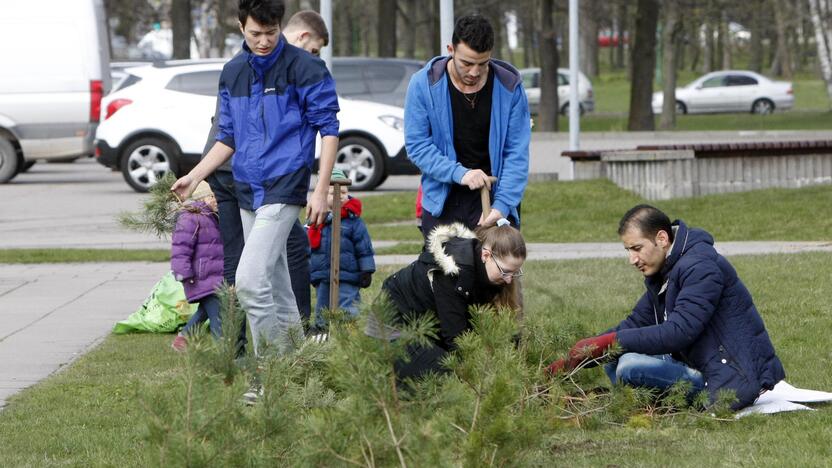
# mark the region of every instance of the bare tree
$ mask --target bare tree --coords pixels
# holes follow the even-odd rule
[[[627,1],[620,1],[617,6],[616,13],[616,17],[618,42],[616,48],[615,63],[615,67],[620,69],[625,67],[625,33],[629,32],[628,23]]]
[[[192,24],[190,0],[172,0],[170,13],[171,19],[173,38],[173,59],[186,59],[190,58],[190,43],[192,32]]]
[[[540,80],[541,93],[538,114],[538,125],[541,131],[558,131],[558,114],[559,108],[557,88],[558,84],[558,73],[559,59],[557,47],[557,39],[553,20],[554,0],[541,0],[540,7],[540,17],[541,25],[539,54],[541,67]]]
[[[381,57],[396,57],[396,50],[397,0],[378,0],[378,7],[377,28],[378,54]]]
[[[680,41],[682,34],[681,22],[679,17],[680,11],[679,0],[664,0],[664,21],[662,33],[662,66],[663,88],[663,104],[660,125],[660,129],[671,129],[675,127],[676,119],[676,99],[675,95],[677,72],[677,45]]]
[[[786,18],[790,13],[790,6],[788,0],[772,0],[777,38],[777,45],[775,62],[772,66],[771,73],[778,76],[783,76],[787,78],[792,78],[792,59],[788,44]]]
[[[655,65],[656,33],[658,21],[659,5],[658,0],[638,0],[636,15],[635,36],[631,55],[632,73],[628,127],[630,131],[655,130],[654,115],[652,109],[652,97]]]
[[[403,50],[404,57],[409,58],[415,57],[417,26],[417,0],[402,0],[400,4],[404,6],[400,10],[401,18],[404,23],[401,32],[402,36]]]
[[[766,0],[749,0],[751,12],[751,27],[750,50],[751,54],[750,58],[749,69],[759,73],[762,71],[763,59],[763,41],[764,27],[763,6]]]
[[[820,0],[809,0],[810,14],[815,32],[815,39],[820,67],[822,76],[826,84],[827,94],[830,101],[830,108],[832,108],[832,48],[832,32],[830,31],[829,24],[824,20],[827,16],[829,10],[824,10],[825,3]]]
[[[719,24],[720,57],[722,69],[733,69],[732,42],[729,25],[727,10],[722,9]]]
[[[580,68],[583,73],[591,77],[597,77],[599,72],[598,51],[598,43],[599,21],[598,17],[600,4],[597,0],[582,0],[580,3],[580,14],[579,18],[580,24]]]

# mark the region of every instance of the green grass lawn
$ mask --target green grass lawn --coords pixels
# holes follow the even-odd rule
[[[694,198],[651,202],[674,218],[684,219],[689,225],[706,228],[719,241],[753,241],[760,240],[823,241],[830,240],[832,217],[825,215],[832,204],[832,185],[821,185],[796,189],[769,189],[729,194],[712,195]],[[522,207],[522,229],[527,242],[617,242],[617,222],[629,208],[646,200],[604,179],[584,181],[563,181],[530,183],[527,189]],[[398,245],[378,250],[380,254],[408,254],[418,252],[422,239],[414,220],[415,191],[363,197],[363,217],[374,240],[401,241]],[[0,249],[0,263],[108,262],[131,261],[169,261],[169,250],[49,249]]]
[[[126,249],[0,249],[0,263],[77,263],[96,262],[128,262],[133,261],[166,262],[170,260],[170,251],[159,249],[130,250]]]
[[[832,217],[825,215],[832,204],[832,185],[821,185],[797,189],[769,189],[738,193],[713,195],[694,198],[651,202],[674,218],[684,219],[689,225],[706,228],[719,241],[764,240],[830,240],[832,229]],[[617,242],[617,221],[631,207],[646,200],[604,179],[585,181],[542,182],[529,184],[522,205],[522,230],[528,242]],[[367,197],[363,199],[364,213],[373,217],[367,222],[373,239],[419,242],[421,238],[414,224],[401,224],[413,220],[414,193]]]
[[[0,458],[5,466],[143,466],[164,464],[159,455],[172,448],[160,446],[158,428],[149,414],[165,409],[167,416],[155,423],[175,427],[188,409],[195,416],[191,424],[209,424],[218,396],[207,397],[198,386],[185,385],[182,378],[188,371],[188,357],[175,354],[169,349],[170,335],[111,336],[64,371],[13,397],[0,416]],[[515,437],[533,437],[534,445],[519,451],[522,457],[509,464],[531,466],[692,466],[726,465],[823,466],[832,458],[832,407],[820,405],[818,411],[752,417],[737,421],[716,421],[704,416],[651,417],[647,406],[623,417],[601,414],[562,422],[555,416],[541,420],[532,435],[523,431],[523,420],[515,421]],[[801,254],[733,258],[733,263],[753,295],[792,385],[832,391],[831,356],[826,333],[832,328],[832,311],[828,299],[832,293],[832,254]],[[643,289],[638,273],[618,259],[556,262],[529,262],[525,279],[526,329],[535,337],[564,334],[570,337],[605,329],[625,315]],[[300,413],[261,414],[256,410],[229,409],[239,423],[217,427],[202,437],[177,439],[194,450],[210,452],[230,440],[224,432],[240,431],[247,456],[238,462],[252,466],[347,465],[325,451],[319,431],[327,409],[356,411],[350,389],[337,387],[305,403],[283,401],[296,395],[290,386],[275,396],[277,405],[307,407]],[[406,460],[430,455],[408,447],[415,446],[455,452],[456,444],[471,443],[448,423],[467,428],[473,405],[458,394],[452,382],[443,384],[451,393],[434,414],[443,424],[410,425],[404,414],[391,422],[395,428],[408,427],[402,440]],[[388,438],[372,445],[378,466],[399,464]],[[308,393],[331,381],[315,379],[321,367],[304,374]],[[370,427],[331,427],[325,430],[335,432],[375,436]],[[269,437],[264,432],[269,423],[297,431],[289,435]],[[585,371],[585,384],[606,385],[600,369]],[[358,437],[337,454],[360,460]],[[199,378],[213,382],[220,393],[225,391],[219,375],[205,370]],[[563,350],[550,339],[541,346],[549,357]],[[198,395],[191,408],[185,408],[186,394]],[[364,298],[374,298],[380,284],[378,280]],[[460,459],[443,459],[446,465],[461,465]],[[492,400],[481,412],[496,411]],[[636,416],[644,424],[634,425],[626,422]],[[509,403],[505,411],[520,411]],[[204,459],[194,458],[192,464],[204,463]],[[326,360],[345,359],[331,354]],[[388,429],[381,424],[381,437]]]

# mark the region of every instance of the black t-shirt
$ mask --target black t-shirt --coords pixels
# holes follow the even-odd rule
[[[470,94],[464,94],[455,87],[449,75],[448,84],[453,117],[453,132],[454,146],[457,156],[457,161],[469,169],[482,169],[486,174],[491,175],[491,169],[489,151],[489,143],[493,85],[494,75],[493,70],[490,66],[486,83],[480,91]]]

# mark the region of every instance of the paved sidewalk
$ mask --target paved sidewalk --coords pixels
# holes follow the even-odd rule
[[[115,322],[124,319],[141,304],[153,286],[170,267],[165,263],[104,263],[89,264],[0,265],[0,373],[0,407],[4,406],[9,396],[49,376],[88,350],[109,334]]]
[[[65,366],[109,335],[114,323],[125,318],[141,304],[153,286],[170,267],[167,263],[137,263],[15,265],[0,265],[0,382],[0,409],[9,396],[44,379]],[[560,260],[586,258],[619,258],[624,262],[625,254],[619,243],[551,244],[531,243],[529,247],[529,260]],[[717,249],[727,255],[776,253],[795,253],[813,251],[832,252],[832,242],[726,242],[717,245]],[[407,264],[416,257],[412,255],[377,256],[376,261],[379,265]]]

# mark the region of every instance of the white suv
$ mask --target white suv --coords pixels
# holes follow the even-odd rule
[[[138,192],[146,191],[169,170],[179,175],[188,171],[198,163],[211,127],[211,119],[215,111],[218,82],[224,61],[173,61],[162,64],[148,65],[126,69],[127,74],[119,89],[104,98],[102,105],[102,121],[97,130],[95,143],[97,160],[105,166],[121,170],[127,183]],[[343,98],[339,99],[340,142],[335,166],[343,169],[352,180],[354,190],[370,190],[381,184],[389,174],[414,174],[418,171],[407,158],[404,148],[403,108]]]

